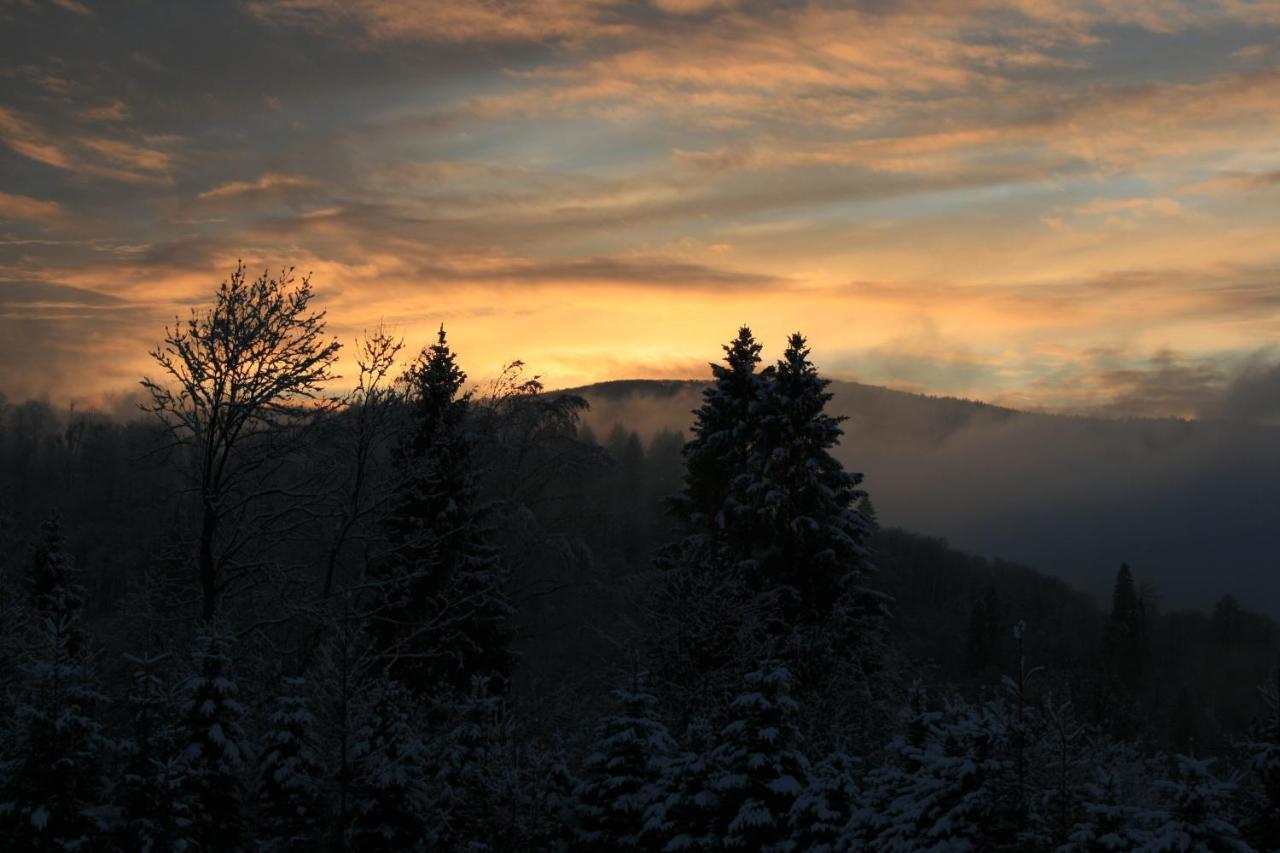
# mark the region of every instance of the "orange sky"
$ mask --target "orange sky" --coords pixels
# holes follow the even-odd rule
[[[802,2],[543,0],[497,4],[387,0],[102,5],[69,0],[0,10],[0,392],[64,400],[130,388],[167,319],[204,299],[237,262],[308,269],[341,338],[384,320],[417,347],[441,321],[476,379],[518,356],[554,388],[610,378],[700,376],[739,323],[750,323],[775,355],[790,330],[808,333],[819,365],[834,376],[1027,406],[1126,414],[1195,415],[1241,372],[1272,365],[1280,314],[1280,4],[1245,0],[1077,0]]]

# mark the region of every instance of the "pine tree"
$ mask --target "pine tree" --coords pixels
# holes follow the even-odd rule
[[[664,763],[676,748],[666,728],[655,715],[656,698],[643,688],[642,679],[637,678],[630,689],[618,689],[613,694],[621,712],[604,717],[596,726],[594,749],[586,759],[581,781],[575,793],[579,844],[590,850],[657,849],[655,834],[645,832],[646,812],[662,795],[661,780]]]
[[[1156,783],[1164,795],[1165,811],[1151,815],[1152,828],[1150,838],[1143,847],[1143,851],[1195,851],[1199,853],[1246,853],[1253,850],[1242,838],[1239,829],[1230,819],[1232,799],[1237,785],[1218,779],[1211,772],[1212,759],[1202,760],[1179,754],[1174,760],[1174,769],[1170,778]]]
[[[790,817],[795,804],[807,787],[810,766],[800,747],[801,739],[794,722],[799,707],[791,695],[791,674],[773,662],[765,662],[760,669],[745,676],[745,688],[730,705],[731,722],[721,730],[719,740],[709,760],[713,768],[711,788],[717,796],[715,821],[713,825],[715,846],[726,849],[785,850],[790,837]]]
[[[318,846],[326,813],[321,788],[325,775],[315,741],[316,719],[310,709],[307,681],[301,678],[285,678],[276,699],[260,754],[256,802],[258,811],[257,848],[261,851],[307,851]]]
[[[245,711],[238,698],[238,687],[232,675],[231,638],[216,626],[196,638],[192,661],[193,672],[182,685],[183,699],[179,729],[180,740],[178,793],[189,814],[189,825],[183,830],[189,842],[202,851],[236,851],[240,849],[244,831],[242,775],[246,764],[245,739],[240,723]]]
[[[392,551],[372,572],[382,585],[382,606],[373,621],[372,632],[396,679],[423,695],[440,685],[462,694],[476,674],[488,676],[496,691],[503,688],[515,661],[510,645],[514,635],[512,606],[507,596],[505,575],[490,537],[478,491],[473,442],[469,429],[470,393],[461,391],[467,375],[458,367],[441,326],[437,343],[426,349],[406,375],[411,422],[394,454],[401,475],[386,524]]]
[[[411,697],[395,680],[384,673],[375,684],[352,749],[353,767],[351,817],[345,835],[348,848],[359,853],[376,853],[424,849],[426,841],[427,784],[429,756],[424,741],[418,733]]]
[[[14,723],[16,754],[8,757],[0,790],[0,836],[7,849],[37,852],[83,848],[102,832],[100,801],[103,785],[102,771],[107,743],[93,712],[102,699],[96,688],[92,663],[84,649],[74,609],[67,615],[45,617],[41,631],[32,640],[36,645],[28,651],[23,667],[26,676]]]

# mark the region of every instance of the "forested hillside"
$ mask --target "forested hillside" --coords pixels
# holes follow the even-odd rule
[[[638,410],[547,391],[519,361],[479,388],[467,381],[445,329],[418,351],[378,329],[354,344],[360,369],[347,395],[330,396],[337,349],[306,280],[247,276],[239,270],[204,307],[163,333],[141,411],[129,420],[14,400],[0,404],[0,838],[13,850],[1172,850],[1267,850],[1280,848],[1280,706],[1276,628],[1265,602],[1219,594],[1190,610],[1166,606],[1147,566],[1116,549],[1109,597],[1099,600],[1028,566],[967,554],[928,534],[879,524],[879,481],[859,475],[857,414],[842,424],[804,338],[794,334],[774,362],[744,326],[700,387],[664,386],[696,410],[681,433]],[[1015,413],[956,402],[954,414],[1000,423]],[[921,421],[921,432],[959,429]]]

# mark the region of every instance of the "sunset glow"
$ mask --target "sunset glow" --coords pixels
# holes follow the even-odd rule
[[[759,3],[728,0],[537,0],[497,4],[380,0],[303,0],[158,6],[65,1],[0,6],[0,390],[12,399],[129,392],[167,321],[206,299],[237,263],[308,270],[341,340],[383,321],[417,348],[442,321],[474,379],[520,357],[553,388],[615,378],[699,377],[740,322],[750,323],[775,358],[790,330],[808,334],[819,366],[831,376],[1031,408],[1187,417],[1213,415],[1208,402],[1242,372],[1271,365],[1280,319],[1280,8],[1268,0],[1055,0]]]

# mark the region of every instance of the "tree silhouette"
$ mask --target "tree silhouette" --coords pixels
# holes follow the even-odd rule
[[[156,416],[168,431],[172,449],[179,449],[190,487],[198,499],[196,562],[203,621],[213,621],[223,598],[254,582],[256,566],[246,556],[246,546],[266,529],[280,529],[306,500],[294,484],[270,485],[297,446],[301,427],[308,425],[325,408],[315,403],[323,385],[333,377],[332,368],[341,344],[325,338],[325,312],[311,309],[313,294],[309,275],[296,282],[291,267],[273,278],[265,273],[249,281],[243,263],[218,287],[212,308],[192,309],[189,319],[166,329],[165,341],[150,353],[165,378],[140,381],[150,398],[141,407]],[[261,499],[271,493],[289,499],[284,508],[263,507]]]

